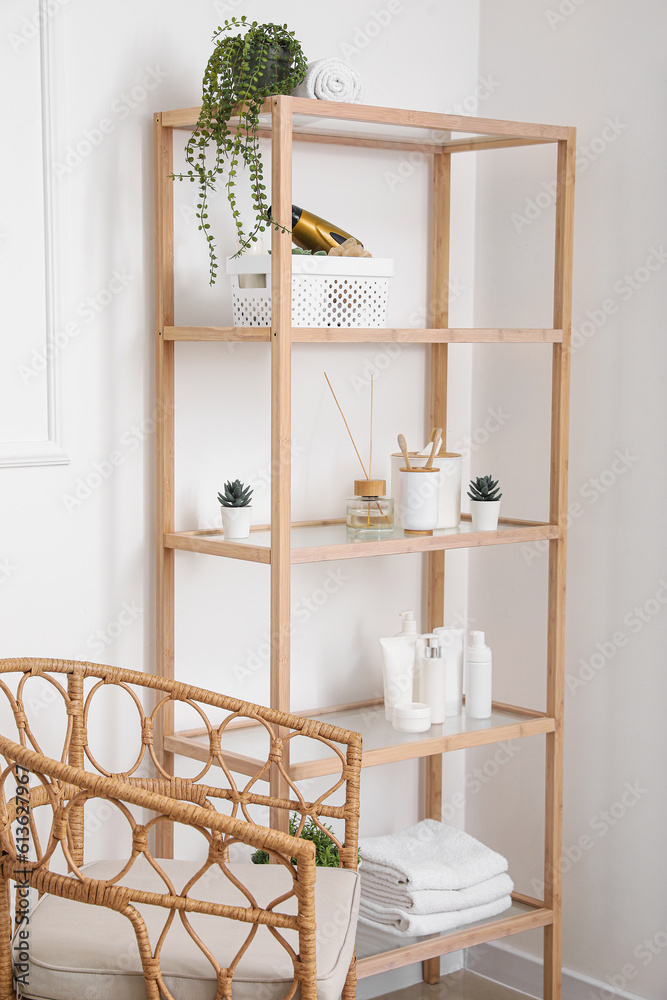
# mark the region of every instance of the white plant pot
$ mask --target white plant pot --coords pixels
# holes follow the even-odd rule
[[[229,507],[221,506],[221,512],[224,535],[225,540],[243,539],[249,537],[250,532],[251,514],[251,506],[235,507]]]
[[[488,531],[497,529],[501,499],[494,501],[470,501],[473,530],[480,531]]]

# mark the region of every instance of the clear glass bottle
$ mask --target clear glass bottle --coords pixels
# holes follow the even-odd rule
[[[354,487],[355,495],[347,499],[346,520],[346,532],[348,537],[363,540],[375,540],[394,535],[394,499],[386,495],[386,480],[357,480]]]

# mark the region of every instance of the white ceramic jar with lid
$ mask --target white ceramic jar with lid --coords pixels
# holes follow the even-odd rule
[[[393,710],[392,725],[395,730],[406,733],[418,733],[427,731],[431,725],[431,711],[429,705],[419,702],[410,702],[396,705]]]

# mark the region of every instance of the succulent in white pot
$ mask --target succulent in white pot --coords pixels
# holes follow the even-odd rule
[[[246,486],[237,479],[233,482],[229,481],[225,483],[223,492],[218,492],[218,499],[220,503],[224,536],[225,540],[243,539],[249,537],[251,517],[251,500],[253,491],[250,486]]]
[[[500,505],[500,500],[502,496],[498,489],[498,482],[489,475],[471,480],[469,486],[467,494],[471,501],[471,512],[473,529],[478,531],[491,530],[497,530]]]

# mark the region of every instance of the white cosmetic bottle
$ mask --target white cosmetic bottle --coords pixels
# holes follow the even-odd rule
[[[417,626],[413,611],[400,612],[402,619],[402,630],[389,638],[380,640],[383,656],[383,667],[385,718],[391,722],[394,708],[399,703],[414,701],[413,694],[417,639]]]
[[[467,717],[477,719],[485,719],[491,717],[492,707],[492,656],[490,648],[485,643],[485,635],[483,631],[474,631],[470,631],[470,644],[467,649],[466,666],[466,703],[465,707]]]
[[[408,610],[409,611],[400,612],[399,615],[402,620],[402,625],[401,630],[394,636],[412,636],[415,648],[416,650],[417,636],[417,624],[415,618],[414,611]]]
[[[424,644],[419,657],[419,671],[424,698],[424,702],[431,708],[431,723],[436,725],[444,723],[446,715],[446,666],[438,636],[432,633],[421,637]]]
[[[413,610],[398,613],[402,620],[401,632],[396,633],[396,638],[400,638],[409,645],[412,652],[412,660],[413,666],[412,679],[412,698],[405,699],[420,702],[419,693],[419,663],[417,623],[415,619],[415,614]]]
[[[446,706],[446,717],[454,717],[460,715],[462,711],[464,629],[459,627],[439,627],[433,630],[439,639],[445,664]]]

